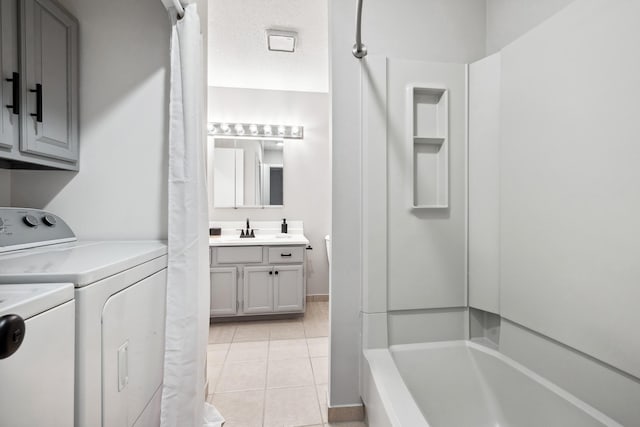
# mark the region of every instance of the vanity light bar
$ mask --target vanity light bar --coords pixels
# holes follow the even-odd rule
[[[207,127],[208,135],[213,136],[227,136],[247,138],[272,138],[295,139],[303,139],[304,133],[303,126],[287,125],[261,124],[233,123],[209,122]]]

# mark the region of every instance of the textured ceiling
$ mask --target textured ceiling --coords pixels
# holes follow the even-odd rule
[[[209,0],[209,34],[208,85],[213,86],[299,91],[328,92],[328,25],[327,0]],[[267,50],[265,30],[270,28],[292,30],[298,33],[295,53],[271,52]]]

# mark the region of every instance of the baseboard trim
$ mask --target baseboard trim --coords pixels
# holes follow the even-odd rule
[[[331,423],[338,422],[342,422],[363,421],[365,417],[365,409],[363,404],[359,405],[346,406],[332,407],[328,407],[328,421]]]
[[[307,295],[306,297],[306,301],[309,302],[325,302],[329,301],[329,295],[327,294],[318,294],[316,295]]]

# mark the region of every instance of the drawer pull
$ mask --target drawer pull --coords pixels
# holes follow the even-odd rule
[[[290,257],[293,255],[290,253],[281,253],[281,257]]]

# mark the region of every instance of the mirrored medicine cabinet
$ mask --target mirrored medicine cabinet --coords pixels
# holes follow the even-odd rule
[[[208,151],[209,195],[212,199],[214,208],[252,208],[281,207],[285,204],[283,198],[284,158],[284,142],[280,139],[261,139],[222,137],[210,137],[208,139]]]

